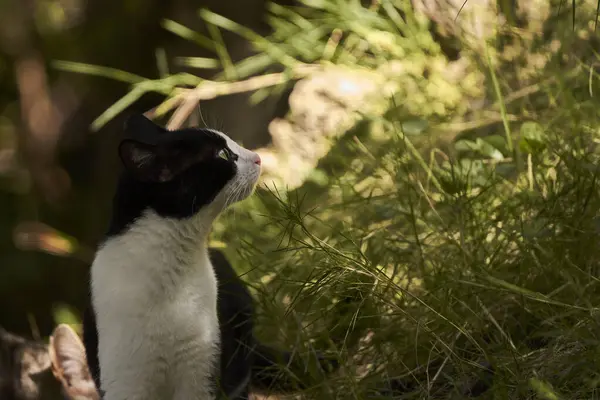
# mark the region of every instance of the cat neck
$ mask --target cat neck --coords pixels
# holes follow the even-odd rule
[[[172,250],[178,253],[189,253],[206,252],[208,239],[216,214],[207,210],[202,210],[197,214],[191,218],[181,219],[161,216],[151,210],[145,210],[140,217],[135,220],[121,236],[131,243],[135,241],[135,246],[139,249],[145,249],[148,251],[155,249],[159,249],[163,252],[168,252],[168,250]]]
[[[172,229],[191,234],[197,237],[208,236],[212,224],[222,210],[222,202],[219,196],[210,203],[201,208],[196,214],[190,217],[186,210],[161,210],[159,203],[157,209],[150,208],[148,196],[139,188],[140,184],[124,174],[118,181],[116,193],[113,198],[112,214],[106,236],[109,238],[121,235],[129,231],[138,224],[160,225],[164,222],[164,230],[167,230],[170,224]],[[159,218],[163,219],[158,224]]]

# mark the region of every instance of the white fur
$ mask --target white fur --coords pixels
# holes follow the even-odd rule
[[[215,201],[225,208],[235,202],[245,198],[251,194],[260,175],[260,167],[255,162],[260,157],[256,153],[246,149],[238,144],[223,133],[212,129],[211,131],[218,134],[226,140],[227,144],[231,151],[238,155],[239,159],[236,163],[238,170],[236,177],[227,184]],[[224,204],[220,203],[225,200]]]
[[[206,242],[211,225],[220,212],[232,203],[243,199],[252,193],[260,173],[260,168],[255,162],[258,155],[238,145],[222,133],[216,132],[226,139],[230,149],[240,157],[237,161],[238,172],[212,203],[200,210],[198,214],[186,221],[163,218],[151,211],[146,211],[124,234],[109,239],[98,251],[91,270],[93,304],[95,308],[99,338],[99,358],[101,373],[101,389],[105,391],[105,400],[210,400],[211,373],[218,373],[219,341],[219,329],[217,315],[217,284],[213,268],[208,257]]]

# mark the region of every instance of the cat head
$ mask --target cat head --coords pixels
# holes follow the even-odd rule
[[[253,192],[259,177],[261,160],[257,154],[240,146],[223,133],[211,129],[189,128],[171,131],[165,129],[141,115],[135,115],[130,117],[125,125],[125,137],[119,145],[119,155],[125,169],[120,187],[123,191],[122,206],[150,208],[159,215],[166,217],[181,218],[188,218],[196,214],[202,209],[209,209],[218,213],[233,203],[245,199]]]

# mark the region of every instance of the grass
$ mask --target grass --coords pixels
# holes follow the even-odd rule
[[[310,352],[310,348],[328,348],[343,359],[345,368],[312,392],[312,398],[323,398],[329,389],[338,394],[334,398],[370,398],[377,391],[386,399],[395,386],[408,388],[401,398],[462,398],[465,388],[488,375],[487,362],[494,368],[494,383],[484,398],[553,398],[548,391],[561,398],[595,398],[597,378],[599,280],[598,225],[599,192],[597,186],[597,129],[588,115],[588,122],[577,127],[557,123],[546,128],[548,146],[534,158],[531,177],[527,170],[504,177],[495,166],[460,158],[434,169],[433,174],[447,190],[440,191],[428,182],[428,173],[407,150],[401,136],[389,133],[390,141],[368,148],[376,157],[366,157],[349,139],[344,160],[356,170],[337,179],[334,174],[327,188],[318,196],[302,189],[286,194],[263,190],[246,213],[238,212],[225,218],[221,240],[230,244],[229,252],[238,262],[261,302],[260,329],[263,337]]]
[[[462,398],[465,388],[488,375],[486,364],[494,367],[494,383],[483,398],[596,398],[598,375],[600,280],[598,245],[600,194],[598,187],[597,115],[586,115],[586,122],[573,126],[572,119],[546,126],[545,148],[531,160],[532,168],[504,176],[497,166],[459,157],[427,172],[409,151],[401,136],[389,131],[390,140],[368,149],[375,157],[365,157],[352,140],[347,140],[344,161],[355,170],[336,177],[331,167],[329,184],[319,195],[302,188],[289,193],[262,190],[246,211],[226,216],[220,236],[261,301],[260,329],[262,337],[310,352],[312,348],[328,349],[342,357],[344,368],[311,392],[311,398],[323,398],[332,389],[338,398],[372,398],[374,391],[387,398],[395,386],[408,388],[401,398]],[[441,182],[444,192],[430,184],[429,173]]]

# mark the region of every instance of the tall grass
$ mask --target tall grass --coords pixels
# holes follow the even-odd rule
[[[598,366],[598,305],[600,301],[598,251],[600,194],[598,190],[597,113],[585,116],[585,123],[572,124],[583,116],[573,104],[562,120],[545,126],[542,149],[531,157],[531,168],[505,173],[501,165],[455,156],[426,171],[408,150],[403,136],[384,124],[389,140],[367,146],[370,154],[350,139],[333,152],[344,152],[343,161],[353,172],[329,164],[330,182],[318,195],[304,188],[288,193],[262,190],[246,213],[238,212],[226,217],[221,235],[261,301],[260,331],[264,338],[308,351],[327,347],[341,356],[344,367],[333,379],[314,389],[313,398],[370,398],[376,393],[387,399],[395,388],[407,398],[459,398],[493,371],[494,382],[485,398],[528,398],[542,390],[564,394],[564,398],[595,398]],[[429,173],[442,183],[443,191],[430,184]],[[324,397],[328,389],[337,395]]]

